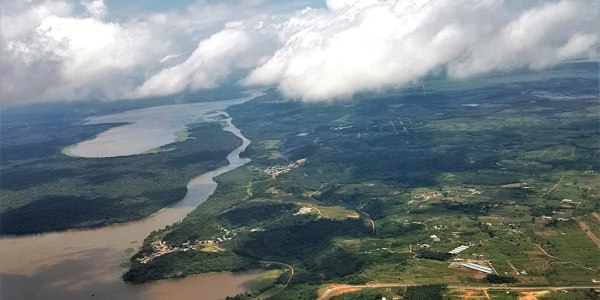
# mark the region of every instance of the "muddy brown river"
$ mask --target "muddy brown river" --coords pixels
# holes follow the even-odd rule
[[[126,283],[121,280],[121,276],[126,270],[123,265],[151,231],[160,229],[182,219],[199,204],[206,200],[216,187],[213,177],[242,166],[250,160],[238,157],[250,142],[228,118],[225,130],[233,133],[243,140],[243,144],[228,155],[229,164],[196,177],[188,183],[188,193],[181,201],[145,219],[93,229],[75,230],[17,237],[4,237],[0,239],[0,296],[2,300],[17,299],[219,299],[248,290],[259,279],[261,272],[257,271],[238,274],[225,272],[192,276],[175,280],[165,280],[136,285]]]

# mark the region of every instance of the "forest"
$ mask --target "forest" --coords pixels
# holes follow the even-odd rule
[[[488,285],[499,280],[508,284],[529,284],[541,276],[548,279],[539,285],[552,285],[567,279],[574,283],[583,284],[596,274],[598,253],[575,222],[564,222],[557,219],[586,216],[599,208],[597,174],[600,170],[600,134],[596,119],[598,99],[597,79],[584,77],[541,78],[509,84],[505,78],[493,79],[485,86],[453,89],[431,86],[424,91],[410,89],[391,95],[365,95],[339,103],[304,103],[281,99],[274,89],[253,100],[228,109],[233,121],[252,142],[243,155],[252,159],[248,165],[217,177],[218,187],[214,194],[180,223],[152,233],[139,253],[132,257],[132,268],[123,278],[135,282],[172,277],[174,272],[153,272],[152,268],[180,264],[181,255],[166,254],[151,267],[136,263],[136,259],[152,250],[146,245],[159,240],[175,245],[194,240],[213,240],[234,260],[248,259],[265,266],[265,261],[278,262],[283,270],[293,266],[294,274],[284,289],[280,279],[269,292],[237,295],[235,299],[267,297],[273,299],[314,299],[326,284],[363,284],[367,282],[412,282],[403,295],[405,299],[441,299],[446,292],[445,284]],[[454,259],[493,262],[498,277],[485,278],[454,263]],[[558,257],[567,257],[591,270],[565,268],[558,259],[542,257],[536,245],[541,245]],[[187,273],[199,273],[220,261],[214,256],[183,270]],[[305,158],[307,162],[276,175],[267,174],[269,168],[285,166]],[[571,253],[566,246],[576,240],[583,244],[578,254]],[[464,253],[452,255],[447,252],[460,245],[471,245]],[[539,91],[560,95],[570,102],[540,95]],[[580,202],[577,207],[561,204],[562,198]],[[224,231],[236,233],[231,238],[218,242]],[[381,296],[378,291],[367,291],[364,299]],[[549,266],[543,269],[530,265],[532,260]],[[513,267],[528,272],[514,276]],[[539,233],[553,230],[552,236]],[[355,299],[349,294],[338,298]]]
[[[3,143],[3,165],[0,174],[0,234],[25,234],[85,227],[93,227],[142,218],[185,197],[187,183],[192,178],[226,163],[226,155],[242,143],[240,139],[228,132],[224,132],[218,124],[191,124],[188,129],[190,138],[185,141],[164,146],[168,151],[122,157],[92,159],[67,156],[61,153],[60,149],[82,139],[88,138],[113,125],[93,125],[67,126],[58,119],[51,126],[57,131],[66,126],[59,139],[42,140],[35,145],[24,143],[12,145]],[[37,124],[39,130],[48,125],[42,122]],[[32,149],[26,153],[22,149]]]

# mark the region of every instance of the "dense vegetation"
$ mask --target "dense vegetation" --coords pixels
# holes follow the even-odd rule
[[[254,295],[250,292],[244,292],[246,293],[241,293],[234,296],[228,296],[224,299],[227,300],[247,300],[252,299]]]
[[[190,139],[162,147],[170,150],[147,154],[122,157],[92,159],[72,157],[61,154],[59,149],[78,139],[90,137],[109,125],[89,126],[70,126],[61,133],[61,139],[43,140],[34,145],[30,143],[14,144],[3,144],[3,168],[0,174],[0,234],[20,234],[98,226],[145,217],[183,198],[188,180],[196,176],[226,163],[226,155],[242,143],[234,134],[224,132],[218,124],[197,124],[189,127]],[[64,124],[56,123],[56,130],[60,130]]]
[[[445,261],[452,257],[452,254],[445,252],[434,251],[426,249],[422,249],[422,250],[417,251],[417,257],[427,259],[442,261]]]
[[[254,227],[264,223],[265,221],[269,221],[284,213],[295,212],[296,205],[290,203],[280,204],[275,203],[271,205],[252,205],[241,207],[231,210],[229,210],[220,214],[220,218],[232,226],[247,226]]]
[[[176,246],[187,240],[216,240],[226,229],[236,233],[233,238],[219,243],[227,254],[257,262],[277,262],[283,269],[293,266],[295,274],[284,288],[281,281],[261,296],[277,299],[314,299],[319,285],[329,282],[363,284],[369,281],[431,283],[449,278],[470,284],[482,282],[459,265],[449,268],[450,250],[459,245],[474,245],[456,257],[463,259],[482,258],[493,260],[502,282],[514,273],[513,266],[533,275],[518,275],[520,283],[547,275],[546,284],[565,280],[564,274],[578,274],[568,278],[574,282],[587,282],[596,272],[569,268],[548,260],[546,270],[529,264],[537,243],[559,257],[567,256],[583,265],[597,268],[598,254],[577,223],[560,221],[555,217],[548,221],[547,216],[559,212],[562,219],[572,215],[585,215],[600,208],[594,192],[600,187],[596,182],[600,156],[599,131],[597,124],[597,79],[582,78],[550,78],[507,84],[503,83],[466,89],[460,86],[456,89],[432,86],[429,92],[407,90],[398,96],[370,96],[343,103],[310,104],[281,100],[276,92],[228,109],[235,123],[253,142],[243,154],[253,159],[249,165],[218,177],[219,187],[209,199],[180,223],[149,236],[144,247],[132,260],[134,271],[155,268],[136,264],[136,258],[149,253],[148,244],[159,239]],[[442,297],[443,285],[410,287],[404,299],[434,299]],[[266,174],[268,167],[288,165],[303,157],[309,161],[277,175]],[[379,291],[366,290],[338,297],[344,299],[367,299],[381,296]],[[563,247],[576,237],[584,245],[573,256]],[[552,238],[536,233],[547,228],[570,233]],[[170,265],[179,260],[178,256],[169,254],[156,263]],[[173,277],[169,272],[153,272],[145,280]],[[581,202],[576,208],[560,203],[566,198]],[[195,269],[185,268],[186,272],[203,272],[204,265]],[[219,264],[210,258],[204,258],[205,265]],[[237,298],[259,298],[255,292]],[[127,280],[136,280],[134,273],[128,273]]]
[[[165,276],[165,274],[172,278],[181,277],[192,274],[225,271],[245,271],[260,267],[256,260],[241,257],[237,256],[230,252],[220,252],[216,253],[204,252],[188,251],[186,252],[176,252],[171,255],[159,257],[146,265],[136,264],[123,276],[124,280],[136,283],[140,283]]]
[[[408,300],[443,300],[442,293],[446,288],[446,285],[421,285],[417,286],[412,286],[408,287],[405,294],[403,299]]]
[[[519,281],[515,278],[510,276],[504,276],[493,274],[489,274],[486,276],[486,280],[491,283],[501,284],[502,283],[514,283]]]
[[[391,299],[398,294],[403,295],[405,291],[389,291],[389,289],[385,290],[379,289],[364,289],[357,292],[352,293],[348,293],[332,297],[329,299],[336,300],[381,300],[382,298]]]

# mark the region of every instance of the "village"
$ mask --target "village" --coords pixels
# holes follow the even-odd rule
[[[231,240],[238,233],[234,231],[223,228],[220,228],[224,235],[212,239],[206,240],[186,241],[180,246],[173,246],[161,240],[158,240],[151,243],[153,251],[151,254],[136,259],[142,264],[146,264],[154,259],[163,255],[175,252],[200,251],[209,252],[221,252],[226,250],[219,245],[223,241]]]
[[[307,158],[301,158],[303,159],[299,159],[294,162],[287,165],[278,165],[269,167],[264,170],[265,173],[269,175],[274,179],[280,174],[284,174],[289,172],[293,169],[297,168],[302,165],[308,162]]]

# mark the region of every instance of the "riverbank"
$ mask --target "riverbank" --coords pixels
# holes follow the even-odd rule
[[[242,144],[226,156],[229,164],[203,174],[191,180],[187,185],[187,193],[182,200],[166,208],[162,212],[140,220],[93,229],[73,230],[20,237],[5,237],[0,240],[2,274],[0,274],[0,298],[10,299],[12,295],[18,295],[18,299],[40,299],[45,298],[78,299],[87,298],[93,295],[100,298],[159,299],[178,298],[179,292],[191,289],[193,295],[203,294],[210,299],[215,299],[238,293],[248,289],[254,280],[258,280],[260,274],[233,275],[229,273],[220,273],[197,276],[171,281],[159,281],[141,285],[133,285],[124,283],[121,278],[131,249],[136,249],[150,232],[163,228],[182,219],[199,204],[206,200],[215,189],[217,184],[213,181],[214,177],[244,165],[250,159],[238,157],[250,142],[227,118],[224,130],[231,133],[241,139]],[[240,280],[231,280],[235,277]]]
[[[186,186],[189,181],[203,173],[228,164],[226,156],[243,142],[231,132],[224,132],[219,124],[199,123],[190,125],[190,135],[195,138],[165,146],[173,150],[141,155],[96,159],[70,157],[58,154],[45,160],[28,164],[21,164],[5,170],[16,179],[7,179],[0,190],[3,208],[0,212],[0,233],[21,235],[78,228],[88,228],[101,227],[113,223],[121,223],[144,218],[182,199],[186,194]]]

